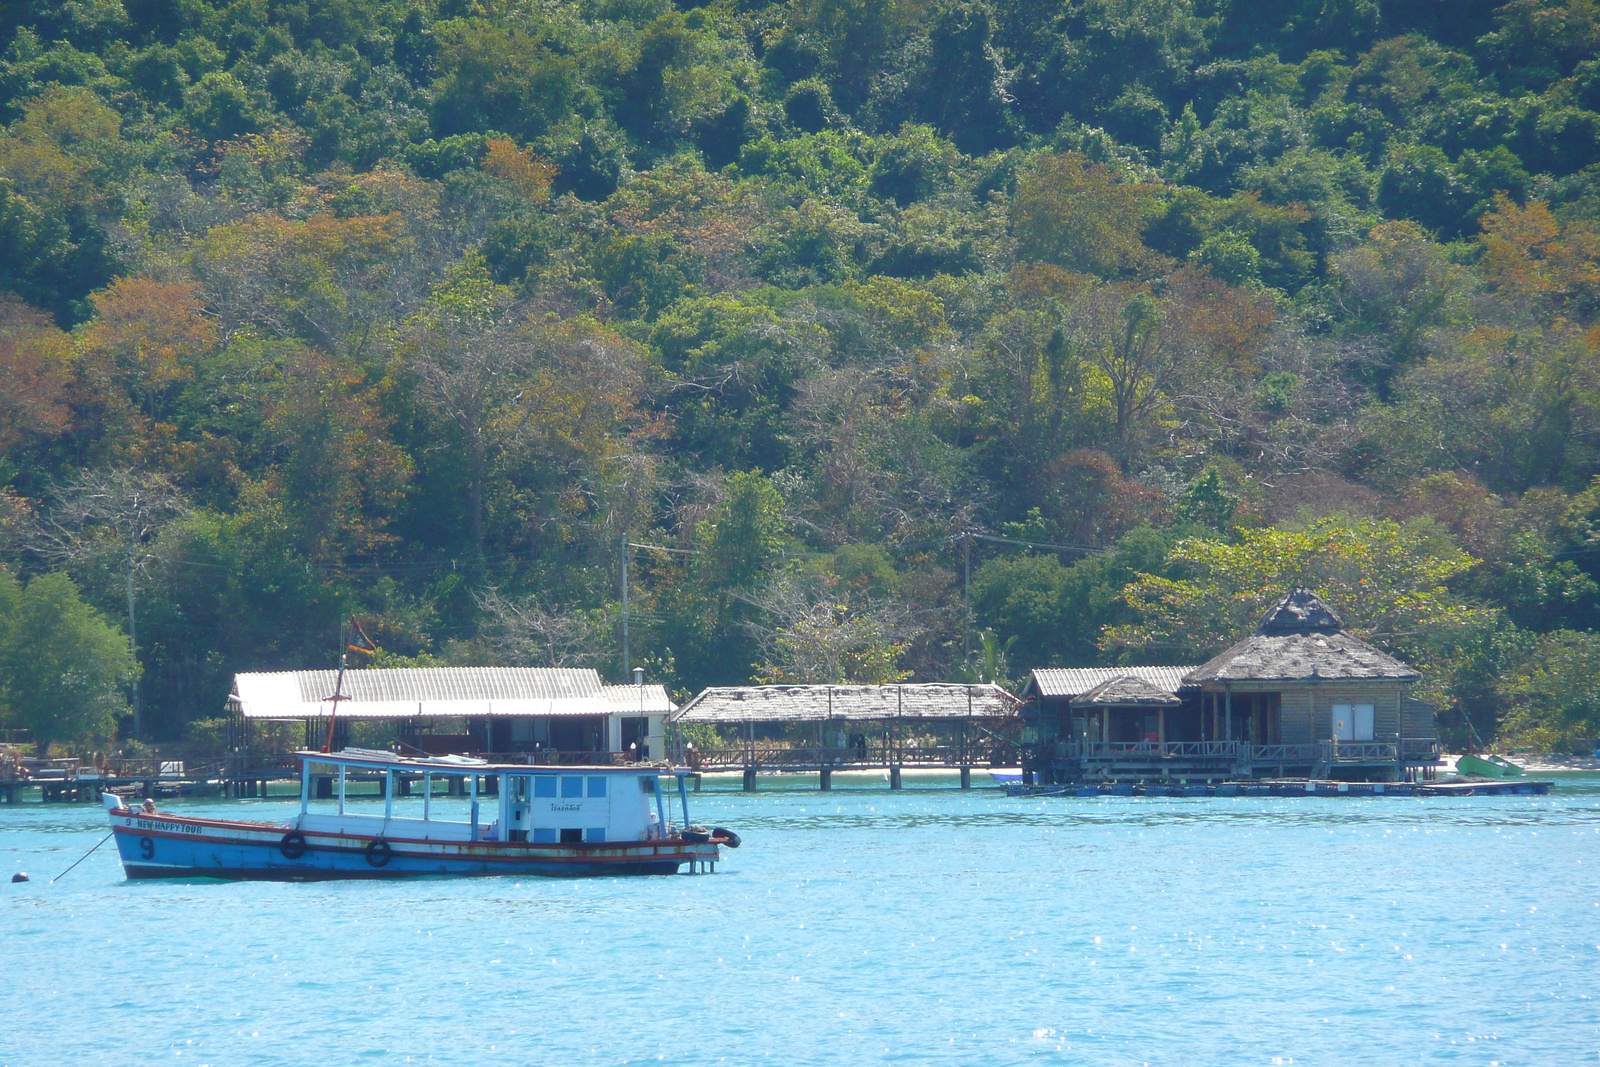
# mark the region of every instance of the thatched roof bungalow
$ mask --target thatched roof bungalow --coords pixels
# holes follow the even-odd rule
[[[1034,671],[1023,695],[1030,700],[1033,748],[1024,768],[1053,780],[1170,777],[1219,779],[1285,774],[1390,780],[1437,761],[1437,738],[1431,707],[1407,695],[1420,676],[1416,669],[1346,631],[1339,616],[1310,590],[1296,587],[1271,606],[1253,633],[1198,667],[1053,668]]]
[[[1424,723],[1404,723],[1407,691],[1421,676],[1413,667],[1344,631],[1342,620],[1315,594],[1300,586],[1272,605],[1253,634],[1222,652],[1186,676],[1184,683],[1200,690],[1203,712],[1222,723],[1220,736],[1266,745],[1271,744],[1303,745],[1326,741],[1361,743],[1398,742],[1407,724],[1410,736],[1420,741]],[[1435,736],[1429,721],[1425,736]]]

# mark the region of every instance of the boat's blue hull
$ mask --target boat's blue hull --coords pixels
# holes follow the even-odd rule
[[[677,873],[685,864],[709,866],[718,859],[718,845],[672,839],[601,844],[558,845],[371,838],[331,833],[299,832],[279,826],[114,812],[110,821],[128,878],[206,878],[260,880],[324,880],[328,879],[508,875],[568,877],[606,875]]]

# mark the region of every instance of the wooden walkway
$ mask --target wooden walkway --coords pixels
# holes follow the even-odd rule
[[[102,793],[109,792],[125,797],[156,798],[185,796],[260,797],[268,795],[269,785],[283,782],[298,796],[299,774],[257,774],[247,778],[231,778],[171,775],[59,778],[24,778],[0,780],[0,804],[11,805],[29,802],[56,803],[97,803]]]
[[[891,789],[902,789],[904,769],[939,769],[959,771],[961,788],[971,789],[971,770],[1016,766],[1018,757],[1001,746],[955,745],[924,747],[875,744],[839,748],[794,746],[758,743],[732,748],[685,751],[683,763],[699,771],[741,770],[744,791],[755,792],[758,773],[817,773],[821,790],[831,790],[833,773],[844,771],[886,771]]]
[[[1327,797],[1362,797],[1385,796],[1397,797],[1442,796],[1462,797],[1549,794],[1553,783],[1547,780],[1527,779],[1505,779],[1450,782],[1345,782],[1326,780],[1274,780],[1208,784],[1152,783],[1144,785],[1126,782],[1076,786],[1012,784],[1007,787],[1008,794],[1024,796],[1069,796],[1084,797],[1107,796],[1217,797],[1238,796]]]

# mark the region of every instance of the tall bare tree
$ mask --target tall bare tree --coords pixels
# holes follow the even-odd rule
[[[484,552],[484,500],[494,416],[515,390],[526,349],[512,336],[515,320],[512,291],[491,281],[482,260],[469,257],[449,274],[422,311],[413,317],[400,349],[403,366],[417,384],[416,396],[425,408],[454,427],[465,449],[468,471],[468,525],[475,558],[481,568]]]
[[[899,669],[896,662],[912,640],[924,630],[905,605],[887,599],[852,597],[832,575],[799,576],[787,574],[747,600],[762,610],[764,618],[749,624],[761,648],[763,660],[757,667],[757,678],[766,683],[813,684],[867,683],[882,684],[901,680],[910,673]]]
[[[124,572],[128,630],[131,651],[137,661],[136,581],[156,558],[152,547],[162,528],[189,510],[182,492],[163,474],[130,468],[83,471],[56,488],[53,503],[40,514],[29,541],[35,555],[72,570],[98,561],[109,567],[114,559]],[[142,731],[142,705],[137,674],[133,682],[134,735]]]
[[[603,609],[564,611],[547,609],[534,598],[511,598],[492,587],[475,596],[483,617],[480,633],[499,665],[562,667],[602,667],[610,658],[612,621]]]

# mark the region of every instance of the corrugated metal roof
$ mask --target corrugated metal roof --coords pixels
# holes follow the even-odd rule
[[[338,715],[345,718],[378,718],[585,715],[606,715],[612,710],[594,669],[479,667],[475,668],[411,668],[351,670],[345,673]],[[334,670],[237,674],[232,698],[245,718],[282,719],[325,717],[330,713],[338,673]]]
[[[1414,668],[1349,634],[1312,632],[1284,634],[1256,634],[1233,646],[1195,670],[1185,679],[1188,684],[1222,681],[1301,681],[1335,679],[1372,679],[1417,680],[1421,675]]]
[[[624,685],[603,685],[603,693],[614,713],[621,714],[669,714],[678,707],[671,699],[664,685],[648,684],[642,686]]]
[[[1102,706],[1175,706],[1181,703],[1180,698],[1173,693],[1157,687],[1151,683],[1132,675],[1122,674],[1099,684],[1083,694],[1070,700],[1073,707]]]
[[[1039,668],[1033,671],[1022,695],[1050,698],[1067,698],[1078,697],[1099,685],[1118,677],[1127,676],[1134,677],[1164,692],[1176,694],[1184,685],[1184,677],[1195,670],[1196,666],[1139,666],[1134,667]]]
[[[1012,715],[1018,700],[1000,686],[983,684],[909,683],[902,685],[833,685],[721,687],[706,688],[672,716],[675,722],[714,722],[879,721],[891,719],[959,719],[971,717],[995,718]]]

